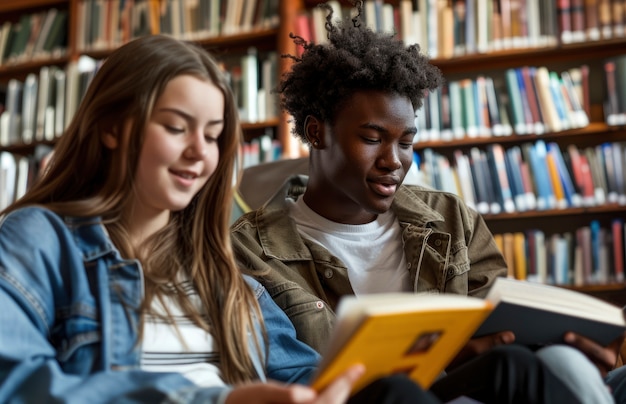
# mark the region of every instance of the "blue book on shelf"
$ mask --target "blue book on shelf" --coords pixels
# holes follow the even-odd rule
[[[551,142],[547,144],[548,152],[552,154],[557,164],[558,172],[567,202],[568,207],[577,207],[582,206],[582,197],[575,188],[564,160],[562,153],[558,144],[554,142]]]
[[[600,281],[601,273],[600,258],[602,243],[602,232],[599,220],[592,220],[590,224],[591,242],[591,254],[592,264],[591,271],[592,269],[591,278],[594,283],[598,283]]]
[[[547,151],[545,142],[539,140],[529,148],[530,162],[533,174],[533,179],[536,187],[537,197],[537,207],[539,210],[552,209],[556,207],[556,200],[550,180],[550,177],[545,159]]]
[[[564,130],[569,129],[571,125],[561,89],[561,84],[560,79],[556,72],[551,71],[553,72],[549,72],[549,83],[550,93],[552,96],[561,125],[561,128]]]
[[[521,212],[527,210],[526,203],[526,197],[522,178],[519,165],[514,163],[514,158],[512,155],[512,149],[505,150],[505,165],[512,196],[516,210]]]

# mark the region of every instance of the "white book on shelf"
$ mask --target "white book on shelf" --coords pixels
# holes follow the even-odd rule
[[[261,79],[262,83],[264,98],[264,111],[265,119],[278,118],[278,101],[277,94],[273,91],[277,85],[278,69],[278,56],[276,52],[269,52],[266,56],[261,65],[262,75]]]
[[[36,141],[42,141],[44,137],[45,111],[48,105],[50,93],[51,77],[51,68],[48,66],[44,66],[40,69],[39,76],[39,82],[37,100],[37,108],[35,126],[35,135],[34,137]]]
[[[413,14],[414,12],[413,7],[412,0],[400,0],[399,8],[400,16],[400,25],[401,23],[400,33],[405,45],[411,45],[417,43],[415,31],[417,27],[413,22]]]
[[[16,169],[16,163],[14,155],[12,153],[5,151],[0,151],[0,210],[4,209],[14,201],[15,193]]]
[[[0,113],[0,146],[10,146],[9,127],[9,112],[6,110]]]
[[[64,70],[59,69],[54,72],[55,97],[54,102],[54,136],[59,137],[63,133],[68,122],[65,118],[66,90],[66,74]]]
[[[26,192],[28,188],[28,184],[30,175],[30,171],[31,167],[30,160],[27,156],[16,156],[17,166],[17,170],[16,187],[14,199],[17,200],[23,196]]]
[[[37,100],[38,86],[38,75],[31,73],[27,75],[23,86],[22,109],[22,126],[21,139],[23,143],[31,143],[34,139],[36,123]]]
[[[259,80],[258,57],[256,48],[252,47],[248,49],[248,53],[241,58],[242,72],[242,98],[243,96],[242,103],[243,107],[242,114],[242,121],[247,122],[258,122],[258,108],[257,101],[259,86]]]

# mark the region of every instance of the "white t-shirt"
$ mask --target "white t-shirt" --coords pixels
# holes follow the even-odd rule
[[[411,290],[401,234],[402,230],[395,215],[390,211],[380,215],[372,222],[360,225],[353,225],[337,223],[329,220],[312,211],[300,197],[296,202],[289,199],[291,214],[297,225],[298,231],[305,237],[323,246],[342,261],[347,266],[349,279],[356,295],[362,294],[388,292],[407,291]]]
[[[156,372],[179,372],[196,384],[202,386],[224,386],[225,384],[221,377],[217,354],[214,347],[213,336],[194,324],[192,320],[183,314],[176,301],[166,296],[164,300],[178,327],[178,333],[173,324],[167,322],[162,318],[151,315],[146,315],[143,333],[141,364],[142,370]],[[191,281],[183,281],[184,290],[194,304],[200,306],[200,301]],[[165,315],[165,310],[159,299],[155,298],[152,301],[152,309],[157,313]]]

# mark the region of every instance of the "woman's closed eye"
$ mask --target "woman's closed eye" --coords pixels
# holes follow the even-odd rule
[[[164,125],[165,129],[170,133],[175,134],[179,134],[184,133],[186,129],[183,127],[176,126],[172,125]]]

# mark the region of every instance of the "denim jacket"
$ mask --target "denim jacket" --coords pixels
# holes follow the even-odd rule
[[[235,253],[242,267],[260,280],[277,303],[288,314],[296,329],[299,338],[320,352],[329,337],[335,317],[334,309],[342,295],[353,294],[345,264],[327,250],[312,241],[302,238],[289,214],[286,198],[296,199],[303,194],[308,180],[305,175],[292,176],[285,184],[264,206],[241,217],[231,228]],[[496,277],[506,275],[506,264],[481,216],[463,203],[461,199],[452,194],[416,186],[400,186],[391,207],[401,226],[408,273],[415,293],[450,293],[483,297]]]
[[[178,373],[154,373],[140,370],[141,344],[137,342],[138,307],[143,296],[142,270],[138,261],[123,259],[110,240],[99,218],[63,218],[43,208],[27,207],[10,213],[0,220],[0,403],[53,402],[84,403],[125,402],[213,403],[222,402],[230,391],[229,387],[201,388]],[[319,358],[316,352],[296,339],[293,326],[257,281],[248,278],[262,309],[268,334],[268,347],[263,363],[253,354],[254,362],[260,379],[270,378],[286,382],[307,382]]]

